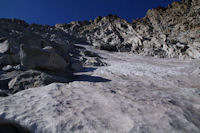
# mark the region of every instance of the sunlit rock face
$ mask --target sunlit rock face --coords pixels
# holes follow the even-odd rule
[[[94,20],[81,22],[73,22],[69,24],[57,24],[56,27],[62,29],[66,32],[77,38],[76,41],[83,43],[88,43],[98,48],[111,51],[118,51],[127,52],[131,51],[138,54],[157,57],[166,58],[178,58],[182,59],[189,58],[199,58],[200,56],[199,50],[200,46],[200,42],[199,38],[200,34],[200,28],[199,13],[200,8],[199,1],[184,1],[180,2],[175,2],[165,8],[161,7],[154,9],[148,10],[147,15],[141,19],[137,19],[130,23],[114,15],[109,15],[105,17],[98,17]]]
[[[132,45],[141,45],[141,37],[140,35],[136,33],[131,24],[115,15],[109,15],[105,17],[97,17],[95,20],[87,22],[73,22],[69,24],[57,25],[55,26],[62,29],[68,33],[70,33],[74,36],[78,38],[80,42],[88,43],[100,49],[112,51],[124,51],[128,52],[132,50]]]
[[[199,16],[200,8],[200,4],[198,0],[196,1],[190,1],[186,0],[188,1],[176,2],[175,2],[170,5],[169,4],[167,8],[162,8],[162,7],[154,9],[148,10],[147,14],[144,18],[136,20],[133,21],[133,24],[136,30],[139,34],[145,38],[143,42],[144,47],[146,46],[153,45],[155,50],[154,51],[157,49],[161,51],[157,53],[162,55],[162,51],[164,53],[166,57],[189,58],[199,58],[200,56],[199,52],[200,44],[200,38],[199,40],[200,32],[200,14]]]

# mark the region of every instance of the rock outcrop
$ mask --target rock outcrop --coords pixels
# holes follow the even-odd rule
[[[30,25],[25,22],[21,20],[13,19],[0,19],[0,78],[0,91],[2,96],[6,96],[29,88],[41,86],[56,82],[67,83],[74,80],[73,73],[81,70],[83,66],[92,65],[97,65],[101,66],[105,64],[100,60],[100,57],[91,51],[86,51],[83,47],[79,46],[75,46],[73,43],[74,39],[71,35],[53,26],[42,25],[32,24]]]
[[[7,92],[11,94],[15,93],[24,89],[45,85],[55,82],[68,82],[72,79],[73,71],[70,65],[73,62],[70,62],[70,58],[73,58],[73,52],[69,50],[74,46],[67,39],[68,35],[64,32],[60,30],[53,27],[47,26],[38,25],[34,24],[30,25],[20,20],[12,19],[14,20],[6,19],[0,19],[0,68],[2,69],[0,72],[0,88],[4,93]]]
[[[75,38],[76,42],[83,43],[88,43],[100,49],[112,51],[119,51],[126,52],[131,51],[137,54],[165,58],[177,58],[181,59],[192,58],[200,58],[200,39],[199,41],[200,33],[200,18],[199,14],[200,10],[200,5],[198,0],[183,0],[180,2],[175,2],[170,5],[166,8],[161,7],[155,8],[157,9],[148,10],[147,15],[143,18],[134,20],[133,23],[129,23],[115,15],[109,15],[105,17],[97,17],[94,21],[73,22],[69,24],[57,24],[56,27],[61,29],[68,33]]]
[[[76,41],[78,41],[82,43],[86,43],[91,44],[97,48],[102,49],[100,50],[119,51],[128,52],[132,50],[132,48],[136,45],[140,45],[142,44],[141,40],[142,38],[133,28],[131,24],[115,15],[109,15],[105,17],[97,17],[95,20],[87,22],[88,21],[80,22],[73,22],[69,24],[62,24],[56,25],[56,27],[64,30],[64,31],[77,38]]]
[[[200,8],[200,4],[198,0],[183,0],[180,2],[174,2],[166,8],[159,7],[159,8],[148,10],[147,14],[144,18],[135,20],[133,22],[134,29],[143,37],[143,45],[142,49],[149,51],[148,55],[153,55],[158,54],[159,56],[166,57],[189,58],[199,58],[200,56],[200,15],[199,16]],[[148,47],[153,48],[151,52],[147,49]]]
[[[22,44],[21,47],[20,52],[20,56],[21,66],[28,69],[43,69],[53,71],[65,71],[65,70],[68,66],[69,62],[65,62],[67,61],[64,58],[57,54],[53,48],[49,46],[50,47],[45,47],[41,49],[40,48],[30,47],[26,45]],[[69,59],[67,60],[69,61]]]

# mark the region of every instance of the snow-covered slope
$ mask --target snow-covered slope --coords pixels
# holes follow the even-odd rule
[[[4,98],[0,98],[0,118],[4,118],[17,121],[26,126],[33,132],[38,133],[71,133],[69,132],[81,133],[143,133],[142,132],[157,133],[163,132],[168,133],[186,132],[191,133],[196,133],[200,132],[200,76],[200,64],[199,60],[188,60],[166,59],[159,59],[155,58],[138,56],[131,53],[118,53],[96,50],[89,46],[84,46],[88,50],[92,50],[99,54],[109,66],[95,67],[91,66],[76,74],[77,80],[68,84],[54,83],[47,86],[36,88],[32,88],[25,90]]]

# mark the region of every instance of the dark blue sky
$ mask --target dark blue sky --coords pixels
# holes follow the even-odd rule
[[[29,23],[47,24],[52,25],[59,23],[68,23],[72,21],[78,21],[94,19],[98,16],[105,16],[109,14],[115,14],[129,21],[132,21],[132,19],[144,17],[148,9],[154,8],[158,6],[162,6],[166,7],[168,4],[179,0],[0,0],[0,18],[17,18],[22,19]]]

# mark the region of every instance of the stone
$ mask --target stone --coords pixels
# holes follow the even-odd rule
[[[75,71],[79,71],[83,68],[81,63],[79,62],[73,62],[72,65],[72,69]]]
[[[198,50],[194,48],[189,48],[186,52],[190,57],[196,59],[196,58],[200,58],[200,50]]]
[[[80,56],[79,53],[70,41],[69,34],[63,31],[52,26],[44,25],[40,25],[34,24],[30,25],[21,20],[11,19],[0,19],[0,81],[0,88],[7,91],[9,95],[29,88],[37,86],[37,87],[49,84],[55,82],[62,82],[67,83],[71,81],[74,70],[70,67],[72,67],[70,60],[71,57],[76,55],[78,57]],[[20,45],[22,46],[20,49]]]
[[[5,55],[0,56],[0,66],[13,65],[20,64],[20,58],[19,54],[13,55],[7,54],[3,54]]]
[[[199,58],[197,50],[195,53],[198,56],[190,55],[185,51],[189,48],[194,46],[191,45],[198,45],[200,42],[199,36],[200,36],[199,10],[200,4],[195,0],[191,1],[183,0],[179,2],[174,2],[166,8],[160,7],[148,10],[146,16],[143,18],[134,20],[132,23],[128,23],[126,20],[122,19],[115,15],[110,15],[103,17],[97,17],[94,21],[84,22],[73,22],[69,24],[59,24],[55,26],[60,29],[74,37],[73,40],[77,40],[81,43],[89,44],[99,49],[104,50],[113,51],[128,52],[132,51],[136,54],[145,55],[156,57],[167,58],[178,58],[180,59],[184,57],[188,59],[191,58]]]
[[[196,47],[200,48],[200,42],[194,42],[192,45]]]
[[[157,41],[153,45],[151,41],[145,39],[145,45],[147,40],[151,45],[151,49],[153,47],[160,47],[160,49],[164,50],[166,54],[164,57],[171,58],[180,58],[184,56],[188,58],[199,58],[197,50],[195,53],[196,55],[189,55],[186,51],[188,48],[193,47],[191,44],[197,44],[200,42],[199,38],[200,34],[199,30],[200,28],[199,19],[198,21],[199,15],[198,10],[196,10],[196,7],[200,8],[200,4],[191,4],[196,2],[189,0],[183,0],[179,2],[174,2],[166,8],[161,7],[152,9],[153,10],[148,10],[147,14],[144,18],[138,19],[133,21],[133,25],[136,31],[137,32],[144,38],[154,38],[154,42]],[[179,47],[180,45],[178,46],[179,43],[184,44],[184,48]],[[153,51],[152,56],[154,56],[156,52],[157,51]]]
[[[8,84],[12,78],[12,76],[9,77],[9,75],[5,75],[8,77],[4,77],[2,78],[1,76],[0,81],[0,89],[4,90],[8,90]],[[1,75],[2,77],[2,74]]]
[[[68,66],[69,64],[69,59],[70,61],[69,56],[69,51],[70,47],[69,44],[53,44],[52,46],[56,53],[62,57],[63,57],[63,58],[66,62]]]
[[[64,83],[68,83],[70,81],[71,75],[66,73],[66,75],[62,76],[62,74],[58,75],[54,74],[49,74],[39,71],[33,70],[30,70],[22,72],[15,77],[13,77],[13,79],[9,81],[8,85],[9,93],[13,94],[14,93],[30,88],[32,88],[47,85],[51,83],[58,82]]]
[[[47,46],[41,49],[45,50],[43,51],[51,52],[55,52],[55,49],[51,46]]]
[[[16,54],[19,52],[19,46],[17,45],[18,44],[13,41],[15,40],[4,38],[0,38],[0,53],[3,53]]]
[[[5,97],[9,96],[7,92],[1,89],[0,90],[0,97]]]
[[[86,60],[85,64],[91,66],[103,66],[108,65],[106,63],[102,62],[100,58],[96,57],[94,58],[90,58]]]
[[[148,10],[147,15],[143,18],[134,20],[131,24],[124,20],[114,15],[110,15],[103,17],[98,17],[93,21],[87,23],[79,22],[74,22],[69,24],[57,25],[57,27],[66,32],[71,34],[76,40],[80,40],[85,43],[90,44],[99,49],[104,50],[113,51],[128,52],[132,51],[136,54],[145,55],[156,57],[167,58],[180,58],[184,57],[189,58],[199,58],[197,50],[195,53],[197,56],[192,55],[191,57],[186,51],[186,50],[191,47],[194,42],[194,46],[200,42],[199,38],[199,34],[200,24],[198,18],[199,17],[198,10],[199,4],[194,5],[194,1],[183,1],[179,2],[175,2],[170,5],[166,8],[160,7],[150,10]]]
[[[9,46],[8,42],[6,38],[0,38],[0,53],[4,53],[4,52],[8,51],[9,47]]]
[[[85,56],[92,57],[99,57],[100,59],[100,56],[98,54],[91,51],[85,50],[84,53]]]
[[[141,43],[139,35],[135,32],[132,26],[128,22],[124,20],[119,18],[118,16],[112,15],[107,15],[109,16],[102,17],[98,17],[93,21],[86,23],[81,23],[75,22],[68,25],[69,26],[63,25],[59,25],[61,29],[65,31],[66,32],[70,32],[73,36],[77,38],[77,40],[81,40],[82,42],[90,44],[101,50],[116,51],[123,51],[124,48],[130,46],[129,39],[127,38],[132,37],[139,39],[139,43],[140,41]],[[69,28],[72,27],[76,25],[76,30],[73,28]],[[138,43],[138,39],[137,42],[135,43]]]
[[[4,71],[9,72],[15,70],[13,66],[9,65],[5,66],[1,69]]]
[[[74,57],[70,59],[70,61],[71,67],[73,71],[80,71],[82,68],[83,70],[83,68],[82,64],[81,59],[77,58],[74,58]]]
[[[12,67],[16,70],[20,70],[21,68],[20,64]]]
[[[68,63],[60,56],[56,53],[51,50],[51,51],[43,49],[42,49],[35,47],[30,47],[26,45],[22,44],[21,46],[20,53],[21,66],[22,66],[28,69],[41,69],[53,71],[65,71],[69,63]]]

